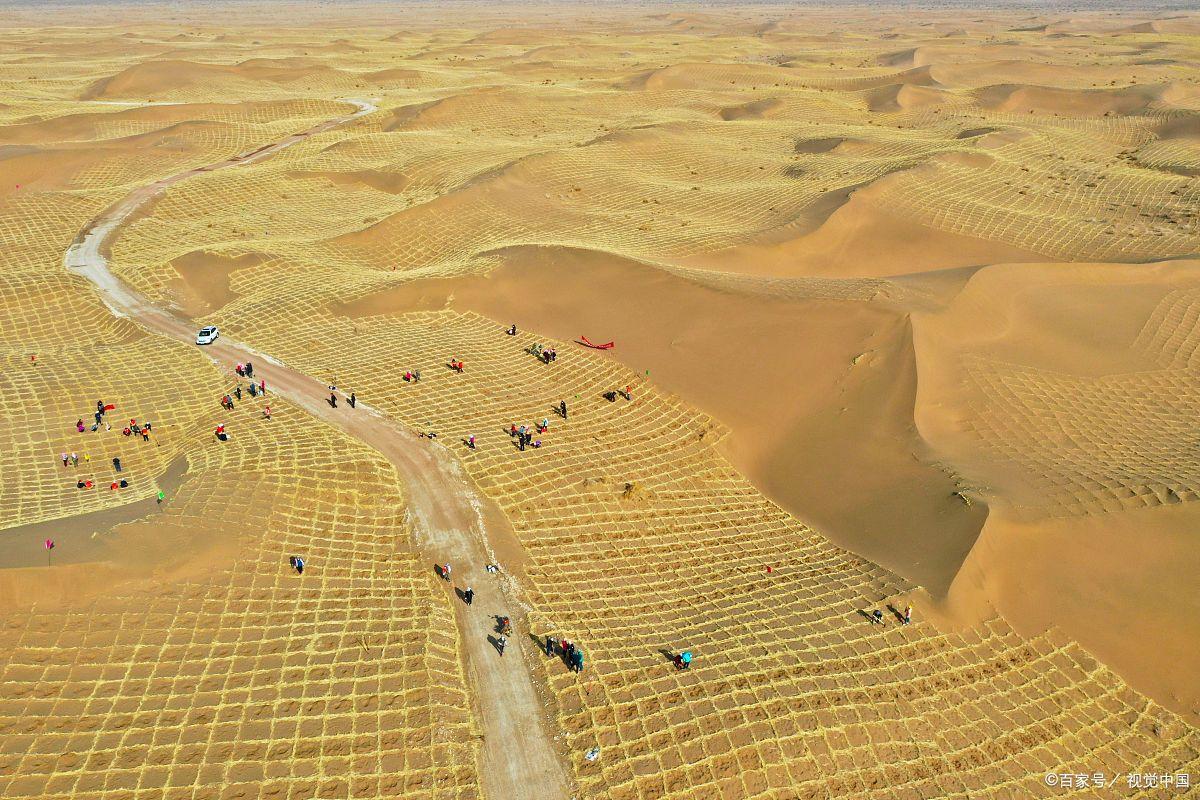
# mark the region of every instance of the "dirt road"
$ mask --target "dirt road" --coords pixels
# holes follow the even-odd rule
[[[520,618],[512,577],[485,571],[499,545],[511,546],[512,533],[503,529],[503,517],[471,483],[446,449],[408,431],[364,404],[353,410],[343,401],[335,410],[327,401],[330,392],[323,382],[297,371],[245,345],[223,337],[203,351],[224,370],[248,361],[255,364],[254,377],[265,379],[268,396],[278,396],[374,447],[395,465],[404,481],[417,545],[428,558],[430,571],[435,563],[451,563],[453,580],[445,589],[474,587],[476,600],[470,608],[454,596],[458,635],[474,707],[483,735],[479,775],[489,798],[566,798],[571,794],[567,769],[551,739],[550,725],[526,662],[525,651],[533,647],[525,631],[515,630],[502,658],[493,645],[496,614]],[[92,281],[112,313],[133,319],[151,331],[190,344],[195,342],[196,323],[150,301],[110,271],[104,252],[123,224],[137,208],[171,186],[198,174],[255,162],[312,135],[349,122],[376,109],[370,102],[349,99],[359,110],[263,148],[214,165],[181,173],[137,190],[108,209],[82,231],[63,259],[67,269]]]

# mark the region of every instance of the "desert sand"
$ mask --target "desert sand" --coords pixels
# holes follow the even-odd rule
[[[0,511],[0,796],[18,798],[533,797],[690,798],[1183,797],[1200,781],[1200,551],[1195,542],[1200,479],[1200,19],[1194,12],[1105,5],[1068,11],[1017,7],[338,6],[264,1],[238,4],[10,6],[0,16],[0,345],[3,349]],[[232,367],[251,358],[269,393],[222,409],[220,397],[250,383]],[[573,639],[587,655],[580,675],[543,650],[546,636]],[[545,420],[539,448],[518,449],[508,429]],[[1059,774],[1100,774],[1107,785],[1063,788]],[[495,651],[496,615],[515,623],[505,656]],[[190,340],[207,323],[223,332],[209,349]],[[120,433],[131,420],[154,423],[148,440]],[[669,662],[683,648],[697,656],[687,672]],[[116,407],[90,432],[97,399]]]

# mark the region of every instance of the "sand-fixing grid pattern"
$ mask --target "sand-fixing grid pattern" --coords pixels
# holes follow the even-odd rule
[[[411,550],[395,471],[374,452],[278,403],[269,422],[248,402],[228,419],[232,439],[188,448],[190,477],[158,516],[141,524],[166,537],[177,531],[237,554],[217,568],[209,568],[204,545],[167,579],[151,579],[69,609],[6,614],[2,635],[7,656],[0,681],[9,704],[1,718],[4,768],[0,791],[5,797],[476,797],[475,744],[448,606]],[[288,568],[287,555],[305,553],[308,565],[302,578]]]
[[[722,120],[710,92],[616,92],[607,86],[589,95],[556,87],[460,94],[429,100],[429,91],[348,128],[326,134],[244,170],[202,176],[179,186],[115,245],[116,266],[123,276],[152,293],[176,276],[169,264],[192,248],[232,257],[252,252],[285,258],[298,270],[336,270],[345,282],[364,272],[395,271],[398,279],[486,270],[488,252],[516,245],[550,245],[604,250],[651,263],[670,265],[724,264],[743,249],[834,237],[841,228],[839,210],[890,213],[924,226],[1051,258],[1146,260],[1194,252],[1197,245],[1197,182],[1184,175],[1140,167],[1132,154],[1139,145],[1155,141],[1159,116],[1029,120],[981,109],[915,116],[904,111],[876,114],[805,86],[774,102],[772,116]],[[556,120],[553,133],[537,134],[546,119]],[[894,128],[876,122],[875,116],[894,117]]]
[[[252,315],[260,342],[312,374],[335,376],[367,402],[459,451],[471,475],[508,515],[529,557],[531,632],[569,637],[585,645],[592,666],[582,679],[566,673],[557,658],[546,662],[582,791],[596,797],[663,797],[689,791],[701,796],[764,797],[780,791],[802,797],[939,796],[990,790],[1015,796],[1050,796],[1043,775],[1079,752],[1110,774],[1135,762],[1150,770],[1157,760],[1192,764],[1200,757],[1195,734],[1178,717],[1133,692],[1081,648],[1055,633],[1024,640],[998,619],[963,634],[941,634],[929,625],[873,627],[858,610],[894,602],[911,587],[886,571],[844,553],[767,501],[716,453],[722,427],[657,394],[635,375],[559,341],[560,360],[545,366],[525,351],[536,336],[507,337],[488,319],[445,312],[320,321],[298,327],[283,309],[273,327],[263,308]],[[506,431],[512,423],[532,424],[546,417],[551,423],[541,448],[518,451]],[[664,653],[693,646],[703,667],[676,674]],[[602,393],[633,383],[635,400],[608,402]],[[468,364],[462,375],[444,367],[450,355]],[[419,384],[396,379],[409,369],[421,369]],[[594,745],[605,755],[597,764],[581,758]],[[569,401],[566,421],[552,411],[559,398]],[[468,453],[462,441],[473,433],[480,449]]]
[[[833,37],[750,11],[746,16],[664,14],[554,48],[538,30],[346,31],[340,46],[323,30],[180,34],[169,27],[138,40],[76,30],[50,46],[14,30],[11,53],[54,52],[57,66],[3,64],[4,144],[42,148],[19,156],[23,188],[0,197],[4,287],[21,301],[4,304],[6,410],[15,414],[3,508],[21,523],[67,516],[117,501],[63,487],[57,456],[97,396],[146,409],[163,431],[162,448],[128,442],[148,480],[183,452],[194,474],[161,518],[180,528],[207,527],[244,505],[268,508],[266,525],[245,525],[240,555],[220,572],[58,613],[10,614],[4,693],[28,703],[11,716],[9,796],[275,796],[471,796],[476,793],[467,703],[452,644],[450,615],[431,596],[421,566],[396,546],[404,537],[394,473],[346,454],[347,441],[291,416],[224,445],[196,446],[224,380],[202,362],[109,318],[87,289],[61,275],[61,252],[89,218],[142,182],[233,156],[345,112],[339,97],[379,96],[380,113],[244,168],[202,176],[175,187],[115,243],[115,268],[150,296],[177,300],[176,258],[204,249],[220,260],[254,255],[208,298],[213,322],[318,377],[333,377],[408,426],[437,432],[448,447],[474,432],[482,448],[463,457],[470,474],[507,512],[529,557],[531,624],[585,643],[590,669],[581,680],[546,666],[581,791],[590,796],[662,797],[1060,796],[1040,782],[1045,771],[1198,771],[1196,734],[1056,633],[1022,640],[998,619],[956,635],[927,626],[873,628],[856,612],[911,589],[888,572],[840,551],[765,500],[712,449],[723,429],[604,360],[573,354],[546,368],[485,319],[442,312],[347,320],[329,307],[414,279],[486,270],[496,249],[532,243],[601,249],[676,269],[722,264],[745,248],[797,241],[837,222],[846,195],[928,227],[1056,258],[1154,259],[1197,250],[1193,78],[1180,63],[1132,67],[1129,55],[1151,30],[1066,43],[1052,69],[1101,54],[1112,76],[1170,87],[1106,118],[1103,103],[1063,119],[1041,108],[1038,93],[990,94],[963,62],[976,24],[943,19],[946,70],[913,73],[927,31],[896,19],[887,40],[845,40],[854,25],[832,19]],[[1049,29],[996,20],[1014,54],[1046,54]],[[549,417],[545,448],[518,454],[503,430]],[[659,649],[694,645],[701,661],[692,673],[673,673]],[[306,547],[312,568],[302,596],[280,556]],[[878,286],[822,282],[802,291],[869,299]],[[1187,42],[1164,34],[1156,48],[1186,64]],[[598,397],[634,381],[634,404]],[[187,102],[131,109],[96,102]],[[561,397],[574,409],[567,422],[550,412]],[[467,360],[464,376],[443,367],[450,355]],[[425,375],[416,386],[397,377],[415,366]],[[580,757],[594,743],[604,754],[595,764]]]
[[[348,106],[332,98],[198,105],[107,105],[73,100],[75,83],[62,79],[63,96],[5,106],[5,167],[13,181],[0,196],[0,210],[4,415],[2,512],[11,536],[28,525],[126,505],[155,496],[167,466],[186,453],[189,478],[155,519],[131,527],[185,543],[216,541],[219,566],[210,567],[208,544],[178,552],[191,566],[68,605],[29,609],[27,600],[4,612],[4,797],[477,797],[473,729],[448,609],[409,551],[403,501],[394,471],[370,451],[276,403],[270,427],[242,427],[258,410],[219,411],[217,399],[234,385],[195,350],[148,335],[130,321],[114,318],[88,287],[62,270],[62,252],[92,217],[134,188],[167,175],[248,152],[343,113]],[[76,418],[91,426],[97,398],[116,405],[96,432],[76,433]],[[130,418],[155,424],[150,442],[120,434]],[[304,552],[311,565],[302,582],[288,570],[287,553]],[[210,435],[220,420],[232,423],[234,441],[220,445]],[[63,467],[58,454],[78,454],[80,463]],[[123,477],[129,487],[110,491],[109,483]]]
[[[144,107],[127,110],[63,102],[31,121],[25,115],[0,128],[0,139],[16,153],[4,162],[15,180],[0,195],[0,239],[6,251],[0,267],[6,309],[0,320],[4,417],[12,422],[0,434],[0,462],[9,478],[0,491],[0,506],[10,527],[126,504],[156,493],[155,477],[185,448],[197,416],[214,408],[222,381],[200,354],[148,336],[130,322],[115,319],[87,288],[61,270],[62,253],[87,222],[130,190],[163,176],[212,163],[262,146],[347,108],[334,101],[303,101],[266,104]],[[155,424],[150,444],[119,435],[130,418]],[[111,492],[112,457],[121,457],[129,488]],[[116,406],[95,434],[90,431],[97,398]],[[64,469],[61,454],[78,455],[79,463]],[[78,434],[74,424],[82,418],[90,432]],[[78,480],[93,480],[94,488],[77,489]]]
[[[989,400],[977,403],[971,430],[1004,458],[1020,466],[1030,480],[1040,481],[1031,495],[1039,513],[1054,515],[1101,513],[1200,500],[1200,475],[1187,453],[1197,445],[1193,426],[1189,422],[1199,411],[1200,384],[1194,373],[1168,371],[1084,378],[990,362],[968,364],[967,370],[978,396]],[[1152,392],[1153,401],[1146,400],[1147,388]]]
[[[936,332],[925,343],[952,367],[949,381],[932,368],[926,378],[927,405],[942,403],[959,408],[953,426],[970,444],[985,473],[1003,481],[1016,513],[1026,519],[1094,515],[1190,503],[1200,497],[1200,478],[1193,455],[1197,442],[1193,421],[1200,412],[1196,365],[1198,304],[1191,261],[1144,266],[1103,265],[1113,285],[1084,277],[1083,268],[1060,265],[987,267],[975,273],[966,290],[953,301],[958,313],[970,314],[983,334],[974,343],[936,333],[951,328],[939,319],[918,322]],[[1081,327],[1065,346],[1030,349],[1046,319],[1058,324],[1074,313]],[[1125,303],[1141,303],[1143,312],[1130,318],[1143,324],[1118,326],[1096,310],[1120,292]],[[1068,268],[1079,271],[1074,282],[1064,277]],[[1107,342],[1098,337],[1104,329],[1114,331]],[[1086,319],[1101,324],[1087,328]]]

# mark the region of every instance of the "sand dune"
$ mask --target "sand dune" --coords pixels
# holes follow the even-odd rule
[[[236,297],[230,287],[230,276],[233,271],[262,263],[262,258],[255,254],[231,257],[204,251],[195,251],[176,258],[169,265],[181,276],[175,287],[177,304],[190,316],[198,317],[222,307]]]
[[[138,64],[92,84],[79,97],[84,100],[133,98],[144,99],[156,97],[166,92],[195,87],[242,77],[241,71],[233,67],[178,61],[164,61]]]
[[[794,146],[795,151],[799,153],[812,154],[829,152],[839,148],[848,141],[841,137],[828,137],[824,138],[801,140],[797,140]]]
[[[1175,17],[1148,21],[1116,29],[1113,33],[1142,34],[1148,33],[1193,35],[1200,31],[1200,21],[1192,17]]]
[[[618,84],[618,88],[630,90],[653,91],[721,90],[732,87],[769,86],[789,80],[789,76],[773,66],[750,64],[734,64],[712,65],[697,63],[693,64],[677,64],[640,73],[626,79]]]
[[[880,87],[871,91],[866,94],[867,108],[873,112],[893,112],[921,108],[946,102],[948,95],[932,87],[907,84],[895,84]]]
[[[984,108],[1021,113],[1036,113],[1094,116],[1113,114],[1131,114],[1145,111],[1153,104],[1162,99],[1165,87],[1151,86],[1130,87],[1119,89],[1069,90],[1052,87],[1007,84],[987,87],[978,93],[979,102]]]
[[[882,66],[907,68],[923,66],[926,64],[926,51],[918,46],[880,56],[877,60]]]
[[[390,112],[389,122],[385,125],[384,130],[389,132],[403,129],[414,121],[419,123],[422,119],[425,111],[436,108],[442,101],[432,101],[430,102],[401,106]]]
[[[677,32],[700,33],[718,33],[727,28],[731,21],[727,17],[699,12],[685,13],[649,14],[648,18],[662,24],[666,29]]]
[[[494,319],[515,319],[523,326],[568,340],[581,328],[625,330],[617,358],[634,369],[650,367],[657,383],[729,423],[734,433],[730,451],[736,463],[787,508],[826,527],[832,535],[925,585],[947,588],[982,523],[982,507],[966,508],[954,495],[954,481],[940,468],[921,459],[922,447],[912,425],[913,362],[907,327],[901,315],[850,299],[872,289],[834,280],[795,284],[795,298],[784,284],[759,292],[705,286],[676,275],[607,254],[549,248],[517,248],[500,254],[505,264],[485,277],[443,281],[423,281],[365,297],[337,310],[356,317],[450,307],[481,312]],[[859,483],[861,492],[892,497],[897,506],[866,505],[832,487]],[[739,353],[778,353],[783,342],[803,343],[771,370]],[[870,426],[869,443],[846,452],[840,431],[861,430]],[[872,474],[896,485],[889,492],[870,488]],[[711,367],[717,355],[723,367],[718,378]],[[531,298],[526,286],[548,287]],[[598,297],[595,286],[614,287]],[[714,327],[706,322],[716,316],[723,321]],[[888,534],[872,542],[873,532]]]
[[[1160,103],[1172,110],[1180,109],[1193,114],[1200,113],[1200,89],[1191,85],[1176,82],[1167,85],[1158,98]]]
[[[1171,118],[1157,126],[1156,133],[1161,139],[1200,139],[1200,115],[1185,115]]]
[[[736,106],[727,107],[720,110],[719,115],[723,120],[729,121],[745,119],[758,119],[771,116],[781,111],[784,105],[778,100],[767,99],[754,101]]]
[[[280,101],[228,103],[170,103],[143,105],[136,104],[132,107],[114,106],[112,111],[95,111],[96,106],[90,105],[73,113],[67,113],[44,119],[21,118],[8,124],[0,125],[0,142],[8,144],[94,143],[148,133],[181,124],[223,124],[228,126],[292,120],[298,125],[337,106],[326,102]]]
[[[886,89],[895,86],[936,87],[940,86],[940,81],[935,77],[932,67],[921,65],[917,65],[912,68],[897,73],[885,75],[869,79],[859,79],[857,82],[860,88]]]
[[[1018,52],[1004,51],[987,53],[994,58],[979,57],[985,54],[971,53],[972,59],[964,61],[950,53],[932,62],[928,67],[932,77],[944,86],[951,87],[985,89],[991,86],[1006,84],[1089,90],[1114,81],[1124,84],[1129,82],[1129,71],[1126,65],[1113,67],[1057,63],[1055,55],[1043,48],[1020,48]]]
[[[297,172],[295,177],[304,178],[320,178],[337,184],[369,186],[374,189],[392,194],[401,194],[411,183],[411,178],[401,173],[385,173],[374,170],[362,170],[351,172],[338,172],[334,171],[316,172]]]
[[[1191,12],[931,7],[472,7],[314,4],[209,6],[136,4],[10,6],[0,37],[0,245],[0,509],[6,543],[0,563],[0,796],[31,800],[148,797],[489,798],[498,777],[523,787],[510,755],[528,734],[487,735],[499,706],[549,733],[540,757],[578,798],[1048,798],[1104,790],[1047,786],[1046,774],[1200,773],[1197,561],[1200,331],[1200,104]],[[163,310],[246,343],[270,388],[279,374],[338,389],[339,404],[252,398],[227,365],[159,335]],[[102,243],[113,273],[138,294],[137,320],[114,315],[78,270],[76,238],[127,197],[149,198]],[[588,659],[582,675],[540,654],[546,635],[580,642]],[[447,497],[393,465],[434,452]],[[512,614],[519,652],[497,660],[494,615]],[[518,448],[509,426],[546,420],[537,447]],[[468,609],[458,593],[490,563],[489,583]],[[685,647],[697,654],[692,670],[675,671],[668,658]],[[154,421],[150,440],[121,432],[130,419]],[[114,426],[88,430],[101,397]],[[343,124],[349,101],[375,110]],[[456,560],[451,582],[430,566]]]
[[[475,36],[469,40],[468,44],[511,45],[524,45],[549,41],[559,38],[562,34],[561,30],[549,28],[498,28]]]
[[[632,334],[618,356],[631,367],[651,366],[658,382],[731,424],[733,459],[788,507],[819,522],[858,550],[937,591],[950,590],[951,612],[999,603],[1019,627],[1033,631],[1049,623],[1070,630],[1142,680],[1153,674],[1158,691],[1186,704],[1195,700],[1187,679],[1168,679],[1161,666],[1184,655],[1197,631],[1168,623],[1196,567],[1194,550],[1186,554],[1174,520],[1153,521],[1164,542],[1136,559],[1129,550],[1139,545],[1114,522],[1104,535],[1121,554],[1072,602],[1055,606],[1051,580],[1032,586],[1027,574],[1051,563],[1081,571],[1092,557],[1071,541],[1083,523],[1037,522],[1041,542],[1029,550],[1030,523],[1012,515],[1045,490],[1023,499],[1001,480],[995,466],[982,466],[952,447],[952,458],[968,474],[955,478],[936,463],[947,451],[938,433],[932,450],[912,426],[914,397],[922,435],[932,435],[934,415],[944,420],[948,413],[940,388],[953,361],[924,343],[933,335],[953,341],[967,318],[1005,359],[1084,375],[1146,370],[1148,362],[1137,352],[1115,360],[1138,335],[1141,322],[1178,285],[1197,286],[1188,264],[1165,265],[1153,272],[1125,270],[1122,283],[1137,280],[1138,296],[1122,285],[1103,290],[1126,298],[1125,328],[1115,327],[1113,317],[1093,313],[1105,295],[1079,293],[1067,303],[1057,289],[1090,270],[1042,265],[986,269],[943,311],[921,313],[915,358],[903,319],[854,301],[808,300],[778,301],[733,290],[714,290],[603,254],[537,249],[504,253],[506,265],[485,278],[412,285],[343,309],[354,316],[452,307],[475,310],[566,338],[581,327],[613,326]],[[835,485],[861,484],[871,474],[902,482],[879,494],[896,499],[900,506],[844,507]],[[954,493],[966,487],[987,485],[986,496],[1012,498],[991,511],[983,545],[975,546],[984,507],[966,505]],[[737,356],[740,351],[771,352],[782,341],[803,342],[802,351],[771,372]],[[873,445],[847,453],[838,430],[860,429],[867,417],[879,437]],[[985,316],[978,297],[992,309],[1012,300],[997,298],[997,286],[1017,291],[1022,303],[1010,308],[1023,319]],[[1154,657],[1146,660],[1128,632],[1154,630]],[[601,304],[580,302],[597,285],[621,287]],[[1149,595],[1137,578],[1148,570],[1164,576]],[[728,349],[721,380],[712,379],[712,356]],[[1006,444],[1006,453],[1037,452],[1039,444]],[[1023,348],[997,344],[988,327],[1005,330],[1005,339]],[[1087,604],[1102,597],[1109,614],[1097,614]],[[532,302],[525,286],[551,286]],[[915,395],[916,376],[937,382]],[[703,324],[719,307],[722,324],[715,328]],[[1062,450],[1062,440],[1045,441],[1046,453]],[[872,543],[868,531],[887,528],[887,536]],[[1109,613],[1123,616],[1122,626],[1114,631]],[[1166,556],[1173,564],[1166,574],[1156,566]],[[930,541],[931,528],[951,538]],[[771,295],[786,295],[785,286],[776,283]],[[806,364],[809,354],[828,361]],[[824,454],[815,442],[830,442]],[[840,411],[827,398],[837,395]]]
[[[1177,534],[1180,522],[1194,513],[1186,508],[1194,497],[1196,478],[1186,464],[1189,435],[1178,422],[1191,416],[1192,376],[1162,371],[1177,356],[1171,348],[1178,322],[1168,311],[1197,290],[1195,261],[1097,270],[1086,265],[1034,265],[991,267],[978,271],[944,312],[920,315],[915,324],[920,389],[916,417],[923,435],[993,496],[991,516],[961,584],[981,584],[1010,604],[1044,624],[1051,619],[1123,668],[1152,681],[1182,702],[1194,702],[1194,683],[1161,667],[1175,658],[1186,658],[1180,645],[1197,637],[1189,613],[1173,622],[1197,564]],[[1091,548],[1081,549],[1077,538],[1093,516],[1105,551],[1095,585],[1078,585],[1061,601],[1050,601],[1046,585],[1028,577],[1055,562],[1067,573],[1089,568]],[[1143,537],[1152,530],[1160,546],[1143,549]],[[1152,583],[1142,580],[1147,571],[1157,576]],[[1110,311],[1119,296],[1121,313]],[[1032,550],[1027,548],[1032,535],[1039,541]]]
[[[759,274],[857,276],[901,275],[914,272],[972,266],[1005,261],[1041,261],[1045,257],[1000,243],[925,228],[891,212],[885,203],[875,199],[886,185],[886,178],[870,187],[856,191],[814,231],[796,238],[764,246],[749,244],[705,257],[702,261],[706,266],[744,270],[748,268]]]
[[[5,152],[0,152],[0,166],[9,180],[0,185],[0,194],[7,196],[17,195],[22,191],[50,191],[69,187],[78,173],[94,165],[95,154],[87,151],[60,149],[42,149],[34,147],[15,147]]]
[[[363,77],[376,85],[399,86],[406,88],[412,88],[424,82],[425,76],[421,71],[404,68],[391,68],[364,73]]]
[[[185,122],[194,122],[197,118],[218,110],[218,106],[181,108],[174,106],[147,106],[102,113],[68,114],[50,119],[6,125],[0,128],[0,135],[5,142],[22,143],[36,142],[41,143],[60,141],[93,141],[106,138],[105,133],[111,131],[135,129],[140,126],[149,127],[153,126],[164,127]]]
[[[263,91],[261,84],[286,84],[290,82],[338,82],[341,72],[307,58],[273,59],[257,58],[230,65],[199,63],[177,59],[139,63],[91,84],[80,95],[81,100],[152,99],[169,96],[174,97],[203,92],[215,85],[225,85],[228,91],[236,93],[239,89]]]

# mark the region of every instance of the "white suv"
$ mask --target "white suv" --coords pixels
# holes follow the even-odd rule
[[[196,344],[201,345],[205,345],[213,343],[219,336],[219,329],[215,326],[206,326],[199,331],[196,338]]]

